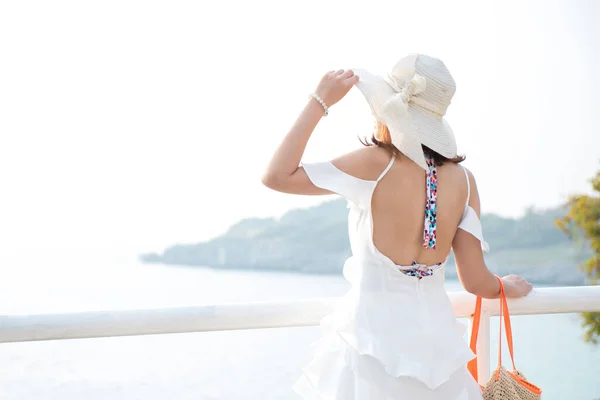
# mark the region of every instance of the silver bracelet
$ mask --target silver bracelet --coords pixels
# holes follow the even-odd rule
[[[328,116],[328,109],[329,109],[325,102],[323,101],[319,95],[315,93],[311,93],[309,96],[313,98],[319,102],[324,109],[324,116]]]

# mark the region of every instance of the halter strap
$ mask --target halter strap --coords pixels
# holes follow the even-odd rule
[[[467,185],[467,195],[465,208],[469,206],[470,198],[470,183],[469,176],[467,170],[464,166],[461,165],[462,168],[465,174]]]
[[[387,173],[391,168],[395,160],[395,156],[392,156],[391,160],[390,161],[387,166],[377,179],[377,182],[379,182]]]

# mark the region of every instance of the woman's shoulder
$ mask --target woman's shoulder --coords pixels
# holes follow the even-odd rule
[[[475,178],[473,173],[471,170],[461,163],[447,162],[437,169],[449,174],[455,176],[457,180],[464,180],[468,177],[470,183],[475,185]]]
[[[454,164],[458,170],[459,168],[465,177],[465,179],[468,179],[469,188],[470,192],[477,191],[477,185],[476,181],[475,176],[471,170],[465,166],[461,164]]]
[[[334,166],[344,172],[357,178],[365,180],[376,180],[389,163],[393,156],[386,150],[376,146],[365,146],[338,157],[332,160]]]

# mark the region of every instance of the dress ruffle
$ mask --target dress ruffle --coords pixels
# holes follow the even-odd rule
[[[444,383],[432,390],[419,380],[408,376],[394,377],[386,373],[377,359],[367,355],[361,355],[339,337],[329,335],[320,341],[318,354],[309,365],[302,369],[303,374],[293,387],[294,391],[304,399],[311,400],[361,400],[365,399],[388,400],[399,400],[406,399],[417,400],[438,399],[442,398],[448,400],[481,400],[480,390],[478,386],[463,366],[454,371]]]
[[[343,272],[353,285],[332,314],[325,317],[320,323],[325,332],[323,338],[314,344],[314,359],[303,370],[303,375],[293,389],[305,399],[332,400],[375,399],[379,400],[426,399],[434,394],[436,399],[481,399],[478,386],[465,369],[466,363],[474,357],[463,338],[463,332],[459,327],[453,313],[450,301],[443,287],[443,269],[432,276],[420,280],[390,269],[385,265],[371,265],[368,279],[353,267],[354,260],[349,259]],[[399,285],[398,279],[405,281]]]

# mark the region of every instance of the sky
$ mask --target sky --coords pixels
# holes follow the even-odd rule
[[[0,10],[0,252],[44,251],[49,249],[126,248],[137,251],[160,250],[175,243],[195,242],[215,237],[244,217],[279,217],[288,210],[316,204],[331,198],[294,196],[274,192],[262,186],[259,178],[277,145],[289,129],[324,72],[340,68],[365,68],[385,74],[406,53],[420,52],[443,59],[457,83],[457,91],[447,115],[468,166],[477,179],[483,211],[516,217],[529,207],[540,209],[559,205],[571,194],[589,192],[589,180],[600,167],[600,26],[600,3],[593,0],[559,1],[295,1],[118,1],[88,2],[59,0],[51,2],[1,2]],[[370,135],[374,123],[364,99],[354,88],[317,127],[305,154],[305,161],[327,160],[361,146],[357,138]]]

